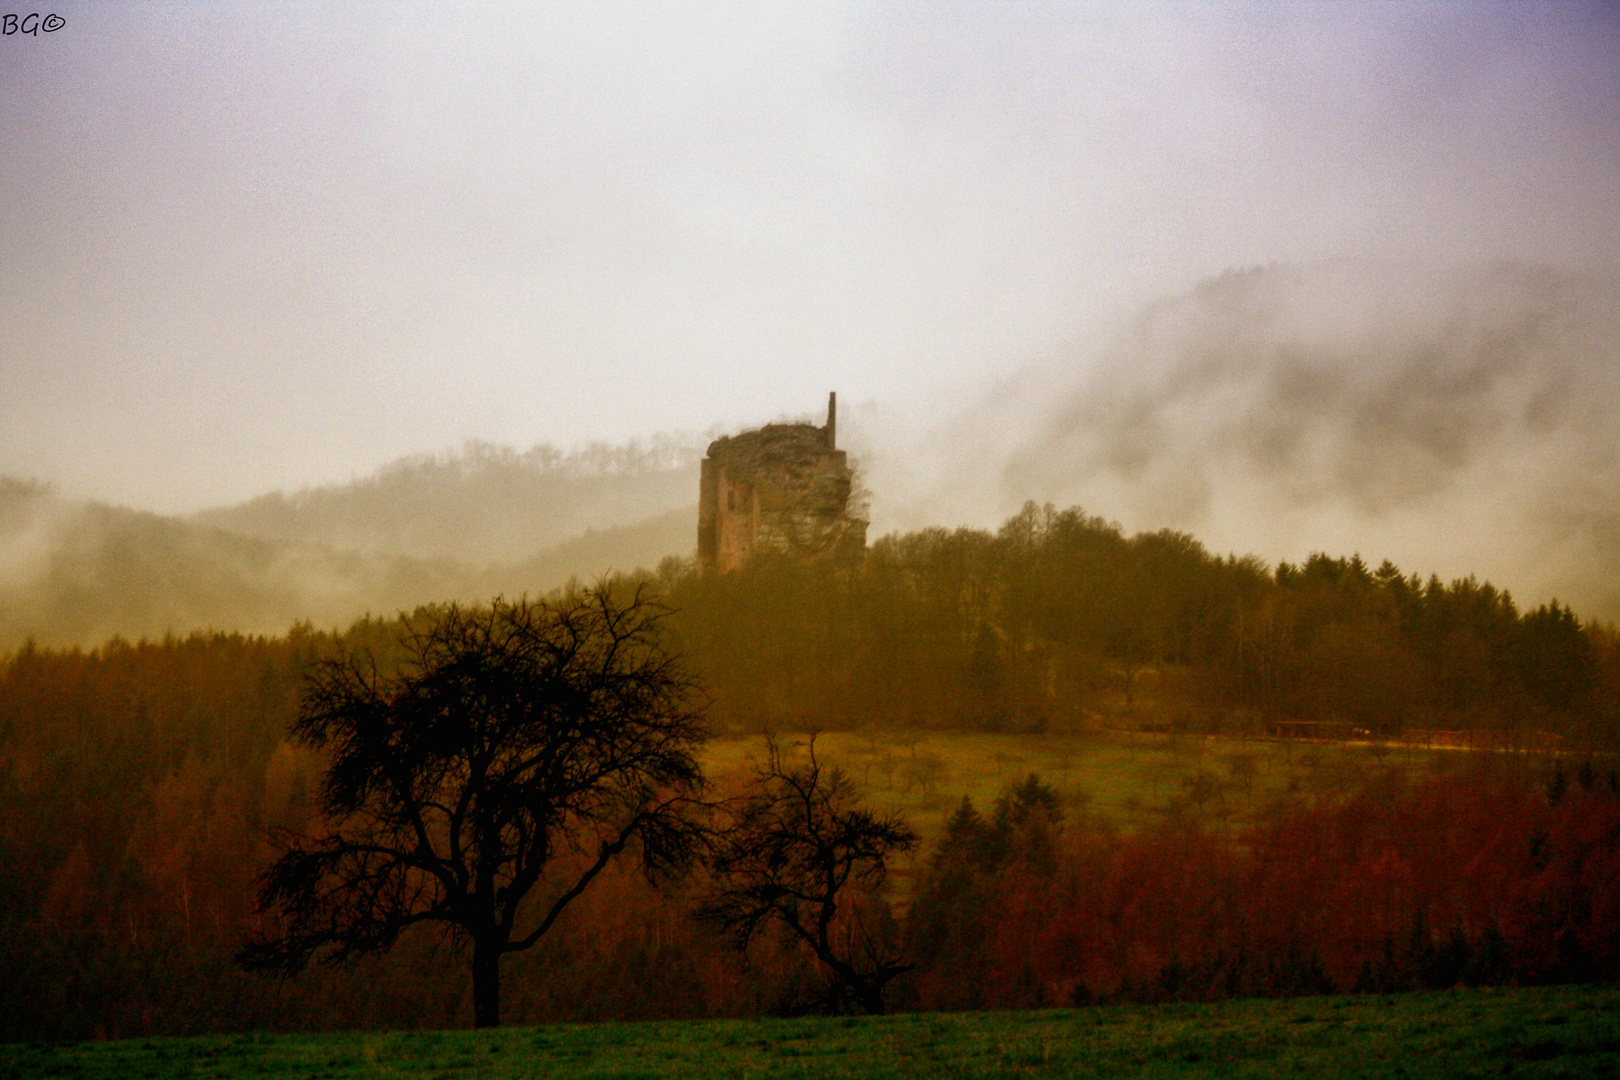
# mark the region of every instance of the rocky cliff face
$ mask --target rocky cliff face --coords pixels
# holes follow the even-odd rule
[[[712,442],[702,464],[699,518],[699,556],[704,566],[724,572],[738,566],[756,551],[814,559],[849,556],[864,551],[867,522],[852,514],[849,506],[854,476],[845,453],[832,447],[832,416],[826,428],[807,424],[774,424]]]

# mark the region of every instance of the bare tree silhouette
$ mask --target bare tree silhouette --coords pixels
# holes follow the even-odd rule
[[[712,842],[711,865],[718,883],[699,913],[731,930],[744,949],[770,925],[782,925],[809,947],[829,976],[826,1005],[836,1010],[851,1002],[872,1015],[885,1012],[884,987],[913,966],[900,952],[892,921],[876,895],[886,876],[889,856],[911,850],[919,839],[899,816],[875,814],[856,805],[852,783],[838,770],[826,768],[817,757],[814,737],[810,738],[807,764],[790,767],[774,737],[767,739],[767,760],[759,770],[755,790],[725,808],[730,820],[717,831]]]
[[[618,594],[605,583],[543,601],[496,601],[484,608],[449,606],[403,638],[406,662],[398,675],[382,676],[369,655],[330,659],[311,667],[293,734],[300,743],[332,754],[320,791],[325,826],[316,836],[287,836],[284,854],[262,875],[259,905],[270,930],[248,945],[238,958],[248,968],[296,975],[314,957],[335,964],[391,947],[406,928],[425,923],[443,924],[455,945],[470,955],[476,1027],[500,1024],[500,958],[534,945],[612,860],[630,849],[650,874],[677,868],[692,854],[699,832],[689,812],[702,779],[695,753],[702,737],[693,679],[662,643],[664,608],[641,588]]]

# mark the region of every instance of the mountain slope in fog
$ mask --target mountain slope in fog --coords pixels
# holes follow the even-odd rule
[[[1191,530],[1213,548],[1297,561],[1313,551],[1352,552],[1447,578],[1473,573],[1508,586],[1527,604],[1560,597],[1591,617],[1620,618],[1620,290],[1612,280],[1515,264],[1430,268],[1347,261],[1230,272],[1148,308],[1106,340],[1080,342],[1005,384],[982,408],[950,425],[922,455],[949,483],[911,478],[913,517],[992,521],[1028,499],[1088,507],[1135,528]],[[908,478],[873,471],[873,487],[899,491]]]
[[[326,625],[344,624],[367,612],[388,613],[435,601],[487,599],[492,594],[544,591],[576,577],[588,578],[614,568],[652,567],[669,554],[689,555],[697,533],[695,505],[666,512],[633,523],[592,530],[536,551],[521,561],[474,564],[448,558],[422,558],[376,551],[361,552],[254,538],[179,518],[57,498],[41,486],[0,477],[0,652],[31,638],[46,645],[92,645],[116,634],[132,638],[209,628],[267,633],[280,632],[299,619]]]
[[[518,562],[590,530],[626,525],[688,507],[696,498],[701,447],[691,440],[661,435],[648,442],[614,446],[599,444],[566,454],[544,443],[524,452],[473,441],[456,454],[405,457],[350,483],[306,489],[293,494],[274,492],[235,506],[207,510],[193,516],[196,523],[267,541],[427,559],[452,559],[475,566]]]

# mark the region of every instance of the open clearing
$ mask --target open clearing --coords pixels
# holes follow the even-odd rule
[[[1402,772],[1411,775],[1457,767],[1475,755],[1442,750],[1376,744],[1102,731],[1080,734],[1018,735],[882,730],[874,733],[826,732],[817,737],[818,756],[851,776],[864,800],[877,809],[900,811],[927,842],[937,838],[946,819],[966,794],[986,816],[1006,787],[1033,772],[1063,795],[1071,808],[1081,808],[1130,833],[1174,815],[1186,814],[1215,829],[1242,828],[1279,800],[1332,799],[1361,789],[1380,774]],[[713,740],[704,755],[710,773],[721,780],[750,770],[763,756],[764,740],[756,737]],[[782,734],[782,745],[803,744],[807,736]]]
[[[490,1031],[222,1036],[0,1047],[0,1074],[11,1077],[116,1078],[495,1078],[987,1077],[1612,1077],[1620,1075],[1620,986],[1450,991],[1418,994],[1078,1009],[1015,1013],[911,1014],[877,1018],[829,1018],[551,1026]]]

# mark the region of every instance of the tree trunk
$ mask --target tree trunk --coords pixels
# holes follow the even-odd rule
[[[856,988],[861,1005],[868,1015],[886,1015],[886,1008],[882,988],[868,982],[862,981]]]
[[[499,964],[501,953],[500,947],[491,947],[475,942],[472,963],[472,976],[475,1025],[478,1029],[500,1026],[500,981]]]

